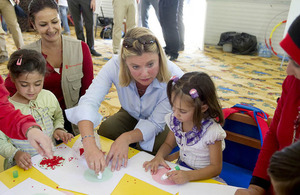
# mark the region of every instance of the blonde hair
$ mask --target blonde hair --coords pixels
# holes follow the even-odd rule
[[[131,75],[130,71],[125,61],[128,57],[135,56],[140,56],[144,53],[151,52],[159,54],[159,71],[156,78],[157,78],[159,82],[163,82],[167,83],[169,81],[171,74],[168,69],[167,60],[165,53],[158,40],[155,36],[149,29],[142,27],[136,27],[127,32],[124,39],[121,50],[120,57],[120,63],[119,82],[120,86],[124,87],[128,86],[133,79]],[[149,44],[141,43],[144,37],[150,37],[154,40]],[[131,40],[130,47],[124,46],[125,42]]]

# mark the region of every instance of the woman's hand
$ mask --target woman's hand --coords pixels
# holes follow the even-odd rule
[[[69,140],[70,142],[73,137],[74,139],[74,136],[70,133],[65,132],[65,131],[60,129],[56,129],[53,134],[53,136],[57,141],[60,140],[61,140],[65,143],[69,142]]]
[[[95,174],[98,174],[99,172],[103,172],[106,166],[105,156],[103,152],[99,149],[95,143],[95,142],[91,143],[86,143],[84,146],[84,151],[87,164],[89,168],[95,171]]]
[[[16,162],[19,167],[25,169],[23,170],[27,170],[31,168],[32,166],[31,155],[29,153],[21,151],[20,149],[19,151],[17,151],[14,157],[14,158]]]
[[[235,195],[263,195],[265,194],[265,190],[262,188],[258,186],[254,185],[249,185],[249,188],[247,189],[238,189],[235,193]]]
[[[144,162],[143,167],[144,167],[146,172],[150,169],[151,174],[154,175],[157,173],[158,168],[160,165],[165,167],[166,169],[170,170],[170,168],[163,158],[164,157],[155,156],[155,158],[154,158],[150,161],[148,161]]]
[[[111,171],[117,170],[118,172],[120,169],[122,164],[125,168],[127,166],[128,158],[129,143],[127,141],[124,136],[122,136],[123,134],[117,138],[113,143],[111,146],[110,150],[106,158],[106,162],[108,165],[111,160]]]

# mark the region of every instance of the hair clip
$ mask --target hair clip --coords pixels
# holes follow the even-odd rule
[[[193,88],[193,90],[192,88],[189,92],[190,96],[194,99],[199,97],[197,90]]]
[[[23,55],[21,55],[18,59],[16,63],[16,65],[20,66],[22,62],[22,59]]]
[[[173,84],[177,84],[176,83],[179,79],[179,77],[175,75],[170,79],[173,81]]]

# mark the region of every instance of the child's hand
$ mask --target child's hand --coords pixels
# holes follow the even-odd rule
[[[17,151],[14,157],[14,158],[16,162],[19,167],[25,169],[23,170],[27,170],[32,167],[31,156],[29,153],[21,151],[20,149],[19,151]]]
[[[72,138],[73,138],[75,137],[71,134],[64,131],[60,129],[56,129],[53,134],[53,137],[57,140],[61,140],[65,143],[69,142],[69,140],[70,142]]]
[[[167,172],[167,176],[170,176],[167,178],[177,184],[182,184],[186,183],[190,181],[188,175],[188,171],[178,170],[174,171],[172,171],[168,173]]]
[[[170,168],[167,163],[166,163],[162,157],[155,156],[155,158],[154,158],[150,161],[148,161],[144,162],[143,167],[144,167],[146,172],[147,172],[150,167],[151,174],[154,175],[157,173],[158,168],[160,165],[165,167],[165,168],[170,170]]]

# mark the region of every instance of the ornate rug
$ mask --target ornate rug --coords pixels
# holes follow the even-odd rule
[[[274,56],[270,58],[263,58],[255,55],[251,56],[238,55],[223,52],[221,47],[206,45],[204,51],[201,51],[197,48],[186,46],[186,50],[180,53],[178,60],[175,62],[184,72],[193,71],[201,71],[205,72],[211,76],[216,85],[219,98],[223,107],[230,107],[238,103],[244,103],[252,105],[261,109],[272,116],[276,107],[276,99],[280,96],[282,83],[286,75],[285,69],[287,65],[287,61],[281,66],[281,61],[278,57]],[[112,56],[112,41],[101,39],[98,35],[95,39],[95,49],[103,55],[100,57],[93,57],[94,69],[95,76],[102,67]],[[112,115],[119,110],[120,106],[116,90],[113,86],[98,111],[106,118]],[[35,32],[23,32],[24,43],[27,44],[39,38]],[[7,49],[10,55],[16,49],[11,34],[6,35],[7,45]],[[0,65],[0,74],[5,79],[7,75],[6,63]],[[71,27],[71,36],[75,38],[74,27]]]

